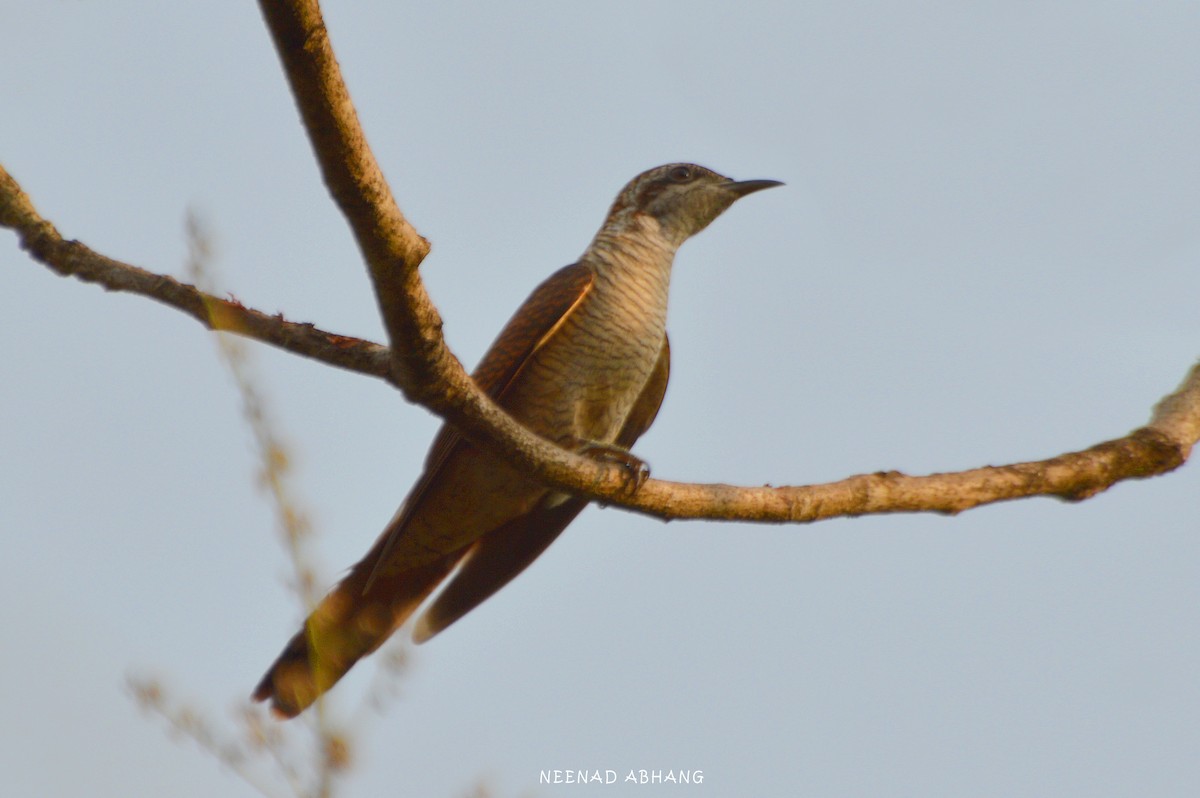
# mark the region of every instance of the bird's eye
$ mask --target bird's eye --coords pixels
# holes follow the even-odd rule
[[[693,177],[693,172],[688,166],[677,166],[670,170],[668,176],[673,182],[682,183],[690,181]]]

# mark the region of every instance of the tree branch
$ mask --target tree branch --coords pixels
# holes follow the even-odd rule
[[[1119,481],[1169,472],[1184,462],[1200,435],[1200,365],[1192,369],[1178,391],[1161,401],[1150,423],[1124,437],[1045,460],[918,477],[884,471],[817,486],[758,488],[648,481],[632,496],[626,494],[622,468],[565,451],[520,426],[479,390],[443,342],[440,319],[416,271],[430,247],[402,215],[368,147],[338,68],[315,0],[260,0],[326,183],[353,231],[369,270],[392,348],[321,331],[213,297],[175,280],[110,259],[77,242],[64,240],[49,222],[40,217],[16,182],[0,167],[0,224],[18,231],[23,248],[58,273],[147,296],[186,312],[209,328],[233,331],[333,365],[388,380],[409,398],[445,418],[474,443],[497,454],[548,485],[661,518],[698,518],[768,522],[808,522],[830,517],[896,512],[956,513],[983,504],[1040,494],[1080,501]]]
[[[367,142],[337,63],[317,0],[260,0],[260,4],[326,184],[349,224],[368,267],[392,351],[392,381],[410,401],[421,404],[456,426],[472,443],[496,453],[551,486],[619,503],[626,484],[620,469],[562,449],[522,427],[480,391],[446,345],[441,333],[442,321],[419,276],[418,268],[430,247],[402,214]]]
[[[244,306],[235,300],[225,300],[200,291],[195,286],[109,258],[76,241],[64,239],[52,223],[42,217],[15,179],[0,164],[0,225],[16,231],[21,246],[35,259],[62,276],[71,276],[103,286],[107,290],[139,294],[180,310],[196,319],[208,329],[237,333],[339,368],[389,380],[389,349],[374,343],[317,329],[311,324],[286,321],[281,315],[270,315]]]
[[[375,343],[319,330],[310,324],[295,323],[201,292],[193,286],[107,257],[78,242],[64,239],[51,222],[41,216],[16,180],[0,165],[0,225],[15,230],[24,249],[61,276],[72,276],[114,290],[141,294],[185,312],[210,329],[237,333],[338,367],[382,378],[405,391],[411,398],[457,426],[473,442],[496,453],[553,486],[616,503],[625,502],[623,474],[618,466],[601,463],[562,449],[522,427],[481,392],[444,345],[447,356],[433,365],[423,362],[421,371],[397,371],[392,351]],[[428,379],[406,389],[403,380]],[[432,332],[441,341],[440,326]]]
[[[689,518],[770,522],[810,522],[829,518],[905,512],[934,512],[952,515],[977,506],[1032,496],[1052,496],[1073,501],[1084,500],[1124,480],[1150,477],[1174,470],[1185,462],[1200,434],[1200,363],[1192,369],[1179,390],[1160,403],[1160,412],[1151,423],[1124,437],[1045,460],[914,477],[895,471],[859,475],[836,482],[810,486],[749,488],[717,484],[685,484],[652,480],[643,486],[632,509],[667,520]],[[1162,407],[1173,404],[1173,420],[1162,419]]]
[[[620,473],[555,447],[519,426],[476,388],[442,341],[439,318],[416,272],[428,249],[428,245],[402,216],[368,146],[337,64],[316,0],[260,0],[327,185],[350,224],[369,267],[393,349],[395,380],[407,396],[446,418],[475,443],[497,453],[547,483],[661,517],[722,518],[767,521],[803,521],[839,515],[924,510],[955,512],[988,502],[1040,494],[1080,498],[1105,489],[1116,480],[1171,470],[1184,461],[1196,437],[1184,429],[1140,430],[1122,439],[1042,462],[915,478],[894,472],[860,476],[829,485],[800,488],[735,488],[723,485],[687,485],[650,480],[633,497],[623,496]],[[1194,418],[1196,401],[1181,403]]]
[[[449,376],[465,378],[465,372],[446,346],[441,333],[442,322],[416,271],[431,247],[402,214],[369,146],[344,82],[316,0],[260,0],[260,4],[328,191],[348,222],[365,261],[392,350],[395,382],[412,402],[434,401]]]

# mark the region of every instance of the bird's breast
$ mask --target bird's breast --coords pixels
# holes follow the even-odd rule
[[[539,434],[566,444],[572,439],[611,443],[627,418],[653,370],[664,340],[667,299],[667,275],[658,275],[651,269],[632,274],[598,273],[593,289],[532,359],[506,405],[517,418]]]

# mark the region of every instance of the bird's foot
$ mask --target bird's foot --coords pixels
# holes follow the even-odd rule
[[[633,496],[650,477],[650,467],[645,461],[633,454],[627,449],[616,444],[587,441],[578,449],[579,453],[605,463],[610,463],[620,466],[623,477],[623,492],[628,496]]]

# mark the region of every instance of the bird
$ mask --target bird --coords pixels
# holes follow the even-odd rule
[[[677,249],[742,197],[783,183],[764,179],[737,181],[693,163],[671,163],[640,173],[620,191],[597,234],[578,261],[551,274],[518,308],[471,374],[477,385],[520,424],[562,447],[623,466],[632,491],[648,476],[648,467],[629,450],[654,421],[663,399],[670,371],[670,347],[666,332],[669,281]],[[252,698],[267,701],[278,718],[294,718],[334,685],[359,659],[371,653],[403,625],[439,586],[445,585],[412,628],[415,642],[428,641],[498,591],[534,561],[587,505],[588,499],[548,488],[462,437],[455,427],[445,423],[434,439],[419,479],[370,550],[316,607],[257,685]]]

